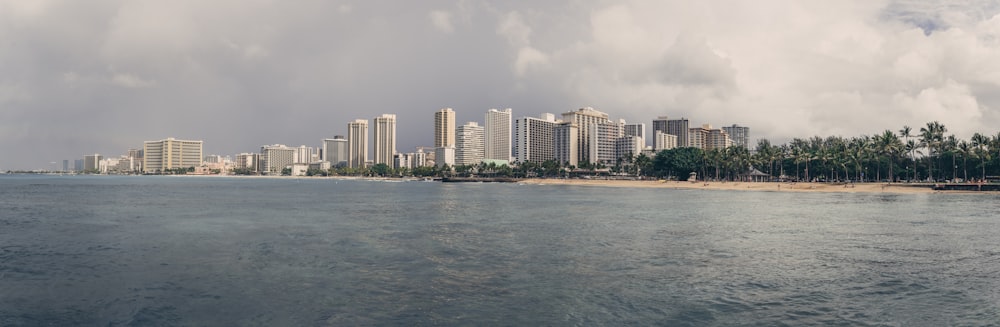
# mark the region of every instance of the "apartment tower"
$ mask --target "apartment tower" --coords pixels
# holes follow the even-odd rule
[[[348,124],[348,166],[354,168],[365,167],[368,157],[368,121],[363,119],[358,119]]]
[[[179,140],[172,138],[168,138],[157,141],[148,141],[144,142],[143,151],[143,161],[142,168],[144,173],[164,172],[172,169],[181,168],[197,167],[201,165],[203,156],[203,141],[185,140]]]
[[[385,164],[391,167],[394,165],[393,157],[396,153],[396,115],[392,114],[384,114],[374,118],[373,136],[374,150],[374,164]]]

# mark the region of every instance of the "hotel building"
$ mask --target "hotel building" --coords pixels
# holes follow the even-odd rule
[[[498,160],[507,161],[511,161],[511,150],[512,140],[511,136],[512,122],[512,110],[508,108],[503,110],[491,109],[485,114],[485,150],[484,159]]]
[[[474,165],[480,163],[484,158],[484,127],[475,122],[469,122],[464,125],[460,126],[456,130],[455,165]]]
[[[514,151],[513,155],[518,163],[531,162],[539,163],[556,158],[556,141],[554,136],[555,130],[559,123],[555,119],[555,115],[548,113],[544,113],[539,118],[527,117],[523,117],[516,120],[514,130]]]
[[[328,162],[335,167],[342,167],[347,165],[348,157],[348,140],[341,135],[337,135],[330,139],[323,139],[322,157],[321,160]]]
[[[145,173],[157,173],[179,168],[197,167],[201,165],[203,156],[203,141],[185,140],[179,140],[172,138],[156,141],[145,141],[143,147],[143,158],[142,171]]]
[[[265,175],[280,175],[283,169],[287,167],[291,167],[295,163],[298,149],[279,144],[274,145],[267,145],[261,147],[260,155],[259,172]]]
[[[667,128],[666,133],[677,136],[677,147],[690,147],[695,146],[689,139],[689,121],[685,118],[682,117],[681,119],[673,120],[667,120]]]
[[[368,121],[363,119],[358,119],[348,124],[348,166],[354,168],[364,167],[368,159]]]
[[[374,164],[385,164],[391,167],[394,165],[393,157],[396,153],[396,115],[392,114],[384,114],[374,118],[373,136],[374,154]]]
[[[740,146],[750,150],[751,145],[749,142],[749,127],[741,126],[734,124],[731,126],[725,126],[721,129],[726,132],[732,141],[733,145]]]

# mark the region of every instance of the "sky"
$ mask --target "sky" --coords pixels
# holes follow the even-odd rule
[[[448,106],[457,112],[457,123],[482,122],[489,108],[512,108],[515,118],[591,107],[632,123],[646,123],[659,116],[689,119],[692,125],[749,125],[752,140],[765,138],[780,144],[797,137],[870,135],[939,120],[954,135],[967,140],[975,131],[994,136],[1000,129],[1000,7],[999,1],[825,1],[773,0],[738,1],[596,0],[544,1],[420,1],[120,0],[0,0],[0,169],[51,169],[54,163],[94,153],[117,157],[149,140],[169,138],[204,140],[204,153],[226,155],[257,151],[266,144],[319,146],[322,139],[346,134],[348,122],[389,113],[397,114],[398,152],[413,152],[416,146],[432,146],[433,112]]]

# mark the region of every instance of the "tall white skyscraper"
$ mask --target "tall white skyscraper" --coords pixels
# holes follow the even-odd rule
[[[541,163],[548,160],[552,160],[556,159],[556,141],[554,137],[555,129],[559,124],[555,119],[554,114],[546,113],[539,118],[527,117],[523,117],[516,120],[514,130],[514,156],[516,161],[520,163],[529,162]]]
[[[374,164],[385,164],[391,167],[394,165],[393,157],[396,153],[396,115],[392,114],[384,114],[374,118],[373,136],[374,150]]]
[[[511,134],[512,126],[512,110],[508,108],[503,110],[491,109],[486,113],[485,120],[485,159],[500,160],[508,161],[511,160],[511,150],[512,142]]]
[[[434,147],[454,147],[456,142],[455,131],[455,112],[450,108],[443,108],[436,112],[434,116]]]
[[[563,121],[577,126],[577,147],[575,157],[579,162],[598,163],[600,159],[595,156],[597,150],[595,150],[600,148],[597,137],[605,134],[609,131],[607,127],[597,128],[597,124],[614,124],[609,119],[608,114],[601,112],[589,107],[581,108],[576,111],[567,112],[562,114]],[[613,139],[609,145],[613,150],[614,144]]]
[[[368,155],[368,121],[363,119],[358,119],[348,124],[348,166],[353,168],[364,167],[367,161]]]
[[[475,165],[482,161],[484,157],[484,127],[475,122],[469,122],[464,125],[458,127],[456,130],[455,165]]]

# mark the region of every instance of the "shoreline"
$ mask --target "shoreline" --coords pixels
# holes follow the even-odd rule
[[[956,194],[1000,194],[1000,192],[986,191],[948,191],[934,190],[931,185],[920,184],[860,183],[833,183],[799,182],[795,183],[787,182],[699,182],[677,181],[647,180],[599,180],[577,179],[542,179],[534,178],[522,180],[518,183],[528,185],[557,185],[603,187],[636,188],[657,188],[695,190],[757,191],[770,192],[804,192],[827,193],[870,193],[901,194],[933,194],[937,193]]]

